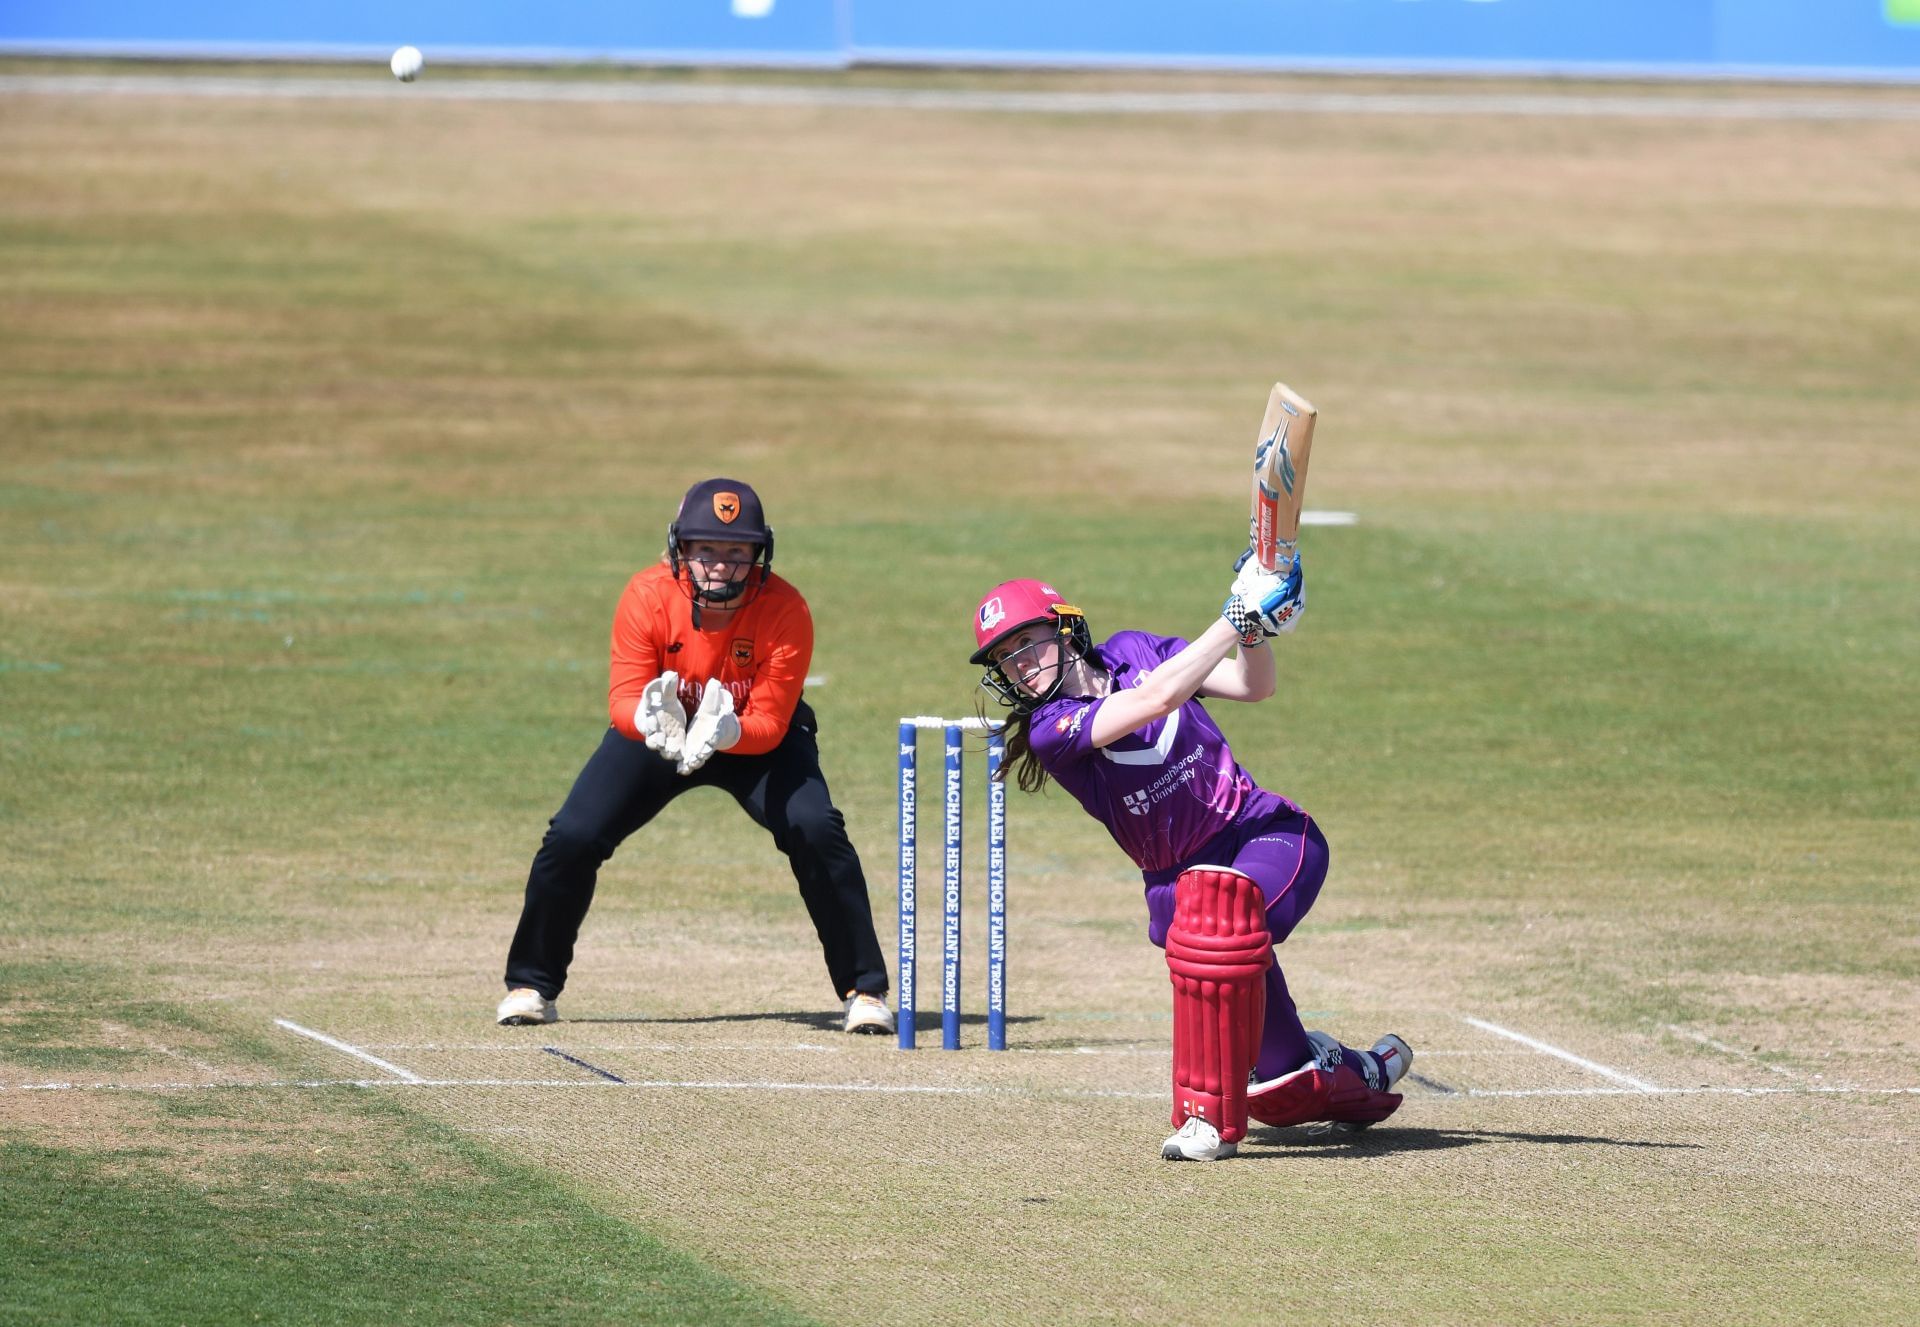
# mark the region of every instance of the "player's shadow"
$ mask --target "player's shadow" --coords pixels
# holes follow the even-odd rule
[[[1240,1155],[1254,1158],[1347,1157],[1444,1150],[1492,1142],[1517,1142],[1558,1146],[1589,1146],[1697,1150],[1703,1146],[1699,1143],[1625,1139],[1575,1134],[1376,1126],[1359,1132],[1347,1132],[1324,1126],[1273,1128],[1255,1124],[1249,1127],[1247,1142],[1262,1145],[1262,1151]]]

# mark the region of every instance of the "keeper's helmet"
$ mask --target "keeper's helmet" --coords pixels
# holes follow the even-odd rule
[[[1063,684],[1071,658],[1069,652],[1084,658],[1091,653],[1091,636],[1084,613],[1066,602],[1051,585],[1034,579],[1017,579],[997,585],[982,598],[975,615],[976,650],[970,657],[970,663],[987,665],[980,684],[1003,704],[1020,713],[1027,713],[1055,697]],[[1065,647],[1053,681],[1044,694],[1034,695],[1022,689],[988,656],[1001,642],[1024,629],[1042,623],[1053,623],[1056,637]]]
[[[718,609],[742,607],[760,591],[770,573],[775,533],[766,523],[760,499],[749,485],[729,478],[714,478],[695,484],[685,495],[667,534],[667,552],[674,579],[697,604]],[[704,589],[695,583],[685,552],[685,544],[695,541],[753,544],[755,551],[746,577],[713,589]]]

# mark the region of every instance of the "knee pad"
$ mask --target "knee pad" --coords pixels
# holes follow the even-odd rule
[[[1166,953],[1174,995],[1172,1123],[1179,1127],[1190,1117],[1202,1118],[1219,1130],[1223,1141],[1236,1142],[1245,1135],[1247,1115],[1246,1079],[1255,1059],[1264,1020],[1264,973],[1272,961],[1272,944],[1264,913],[1265,900],[1257,884],[1248,876],[1225,868],[1201,867],[1183,873],[1177,881],[1174,915],[1167,933]]]

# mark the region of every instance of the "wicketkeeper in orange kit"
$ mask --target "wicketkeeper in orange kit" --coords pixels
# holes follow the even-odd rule
[[[618,603],[612,633],[609,703],[611,727],[575,782],[534,857],[505,972],[508,993],[496,1009],[499,1024],[554,1023],[579,929],[593,897],[598,870],[616,847],[690,787],[718,787],[729,793],[787,857],[821,943],[844,1031],[892,1034],[896,1023],[885,1001],[889,984],[861,865],[820,769],[813,712],[801,696],[814,645],[808,604],[793,586],[771,572],[774,539],[754,489],[736,480],[717,477],[692,486],[669,527],[664,559],[633,576]]]

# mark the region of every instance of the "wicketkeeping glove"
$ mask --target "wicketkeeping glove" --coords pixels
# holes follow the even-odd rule
[[[718,751],[728,750],[741,739],[740,723],[734,713],[732,695],[717,679],[708,679],[699,704],[687,727],[684,748],[678,763],[678,772],[685,776],[699,769]]]
[[[670,669],[644,687],[635,715],[635,725],[649,748],[672,760],[680,759],[687,732],[687,716],[677,694],[678,674]]]

